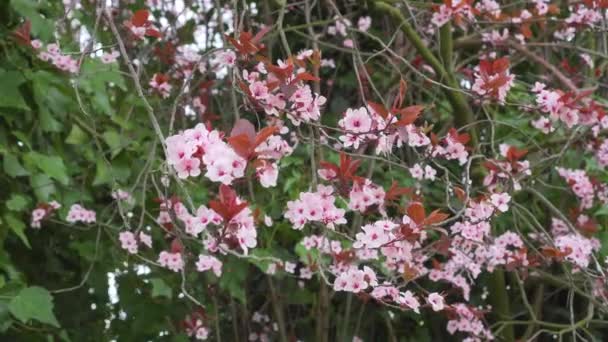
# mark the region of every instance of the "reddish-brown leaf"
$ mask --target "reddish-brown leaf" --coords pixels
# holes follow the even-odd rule
[[[516,161],[520,159],[525,156],[528,152],[528,150],[526,149],[517,149],[516,147],[512,146],[508,149],[506,159],[510,161]]]
[[[387,109],[381,104],[375,102],[369,101],[366,103],[378,114],[385,119],[388,117],[389,113]]]
[[[402,109],[396,110],[397,113],[401,114],[401,118],[396,124],[399,126],[406,126],[414,123],[424,109],[424,106],[420,105],[412,105],[414,106],[409,106]]]
[[[139,27],[144,26],[148,21],[149,15],[149,11],[144,9],[142,9],[135,12],[131,19],[131,22],[134,26]]]
[[[409,206],[407,210],[408,215],[415,223],[419,225],[423,223],[425,219],[426,216],[424,208],[421,202],[414,202],[409,205]]]
[[[404,264],[403,272],[402,276],[405,281],[410,281],[414,279],[418,276],[418,271],[407,262],[405,263]]]
[[[16,30],[12,32],[13,37],[14,37],[18,44],[25,46],[30,46],[31,42],[30,34],[31,28],[31,22],[27,19],[23,24],[19,26]]]
[[[235,151],[238,155],[246,159],[248,159],[253,149],[253,145],[249,137],[245,134],[241,134],[229,137],[227,140],[230,145]]]
[[[279,128],[275,126],[269,126],[264,128],[259,132],[255,138],[254,147],[253,145],[254,148],[258,146],[268,139],[270,136],[279,131]]]
[[[154,28],[147,28],[145,32],[145,35],[149,37],[152,37],[160,39],[162,36],[160,32]]]
[[[393,103],[393,108],[401,108],[403,104],[404,98],[405,100],[405,95],[407,91],[407,83],[404,79],[400,79],[399,93],[398,94]]]
[[[385,200],[390,201],[400,200],[399,199],[400,197],[411,194],[413,191],[411,188],[407,187],[400,187],[398,186],[396,181],[393,181],[391,186],[388,191],[387,191],[385,196]]]
[[[249,121],[245,119],[238,119],[235,123],[231,131],[230,136],[232,137],[237,136],[243,134],[248,137],[248,138],[251,143],[255,142],[256,134],[255,126]]]
[[[443,213],[438,209],[434,211],[424,220],[424,224],[429,225],[431,225],[439,223],[443,221],[449,217],[449,215],[445,213]]]

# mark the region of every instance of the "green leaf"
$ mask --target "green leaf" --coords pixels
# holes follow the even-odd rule
[[[601,208],[597,210],[594,214],[594,216],[607,216],[608,214],[608,206],[602,206]]]
[[[24,110],[30,110],[25,101],[18,87],[26,81],[22,74],[16,71],[5,71],[0,68],[0,80],[1,78],[0,87],[0,107],[12,108]]]
[[[67,144],[76,145],[81,145],[87,142],[89,139],[88,135],[77,125],[73,124],[70,132],[68,136],[65,141]]]
[[[33,286],[21,290],[18,295],[11,300],[9,304],[9,310],[11,314],[24,323],[26,323],[32,319],[57,327],[59,327],[59,324],[53,312],[53,298],[47,290],[41,287]]]
[[[28,239],[24,232],[26,227],[24,223],[19,219],[10,213],[3,216],[4,221],[8,226],[21,240],[27,247],[31,249]]]
[[[62,126],[51,114],[47,107],[39,107],[39,112],[40,126],[44,132],[58,132],[62,131]]]
[[[170,299],[172,298],[172,292],[171,288],[167,285],[163,279],[159,278],[151,278],[150,281],[152,285],[152,294],[151,292],[152,297],[158,297],[162,296],[166,297]]]
[[[49,202],[50,196],[56,192],[56,189],[54,184],[50,177],[45,174],[40,173],[35,175],[31,177],[30,182],[35,194],[40,201]]]
[[[40,8],[45,2],[40,3],[34,0],[12,0],[10,3],[14,10],[31,21],[31,32],[34,36],[38,36],[42,41],[48,42],[53,39],[53,33],[56,31],[52,20],[48,19],[39,12]]]
[[[33,164],[35,164],[39,169],[52,178],[60,182],[61,184],[66,185],[69,183],[69,177],[65,166],[62,159],[58,156],[48,156],[35,152],[29,152],[26,156],[26,160]]]
[[[245,288],[243,285],[245,283],[248,271],[248,262],[232,257],[223,265],[223,273],[219,283],[221,288],[229,292],[231,296],[235,298],[244,304],[246,303]]]
[[[25,197],[19,194],[12,194],[11,198],[6,202],[6,205],[9,210],[18,212],[22,211],[27,207],[28,203],[28,198]]]
[[[103,137],[104,141],[108,144],[111,150],[111,153],[112,157],[113,157],[119,154],[122,149],[122,143],[120,135],[114,130],[109,130],[103,133]]]
[[[9,176],[14,178],[16,177],[29,175],[29,172],[25,169],[23,167],[16,156],[7,153],[4,156],[3,164],[4,170]]]

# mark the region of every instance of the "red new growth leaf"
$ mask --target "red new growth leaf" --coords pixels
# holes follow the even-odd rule
[[[541,250],[541,254],[551,259],[555,259],[557,261],[562,261],[565,256],[569,255],[572,251],[570,247],[566,247],[564,251],[563,252],[558,249],[551,247],[543,247]]]
[[[239,53],[245,55],[252,54],[252,55],[263,49],[264,49],[264,45],[260,43],[260,42],[263,37],[272,27],[265,27],[254,36],[251,32],[245,31],[241,31],[237,40],[235,37],[225,36],[228,41],[232,44]]]
[[[499,89],[507,83],[511,79],[507,73],[510,64],[507,56],[493,61],[489,60],[481,60],[479,66],[480,75],[484,82],[483,89],[490,95],[494,97],[498,97]]]
[[[31,28],[31,21],[27,20],[13,32],[12,33],[13,36],[19,45],[28,46],[30,46],[31,42],[30,34]]]
[[[245,208],[249,205],[245,200],[239,204],[237,202],[237,197],[236,193],[233,189],[226,185],[220,185],[219,200],[213,200],[209,201],[209,206],[223,218],[225,223],[229,222]]]
[[[395,201],[399,200],[402,196],[412,194],[413,190],[411,188],[407,187],[400,187],[398,186],[396,181],[393,181],[391,186],[385,195],[385,200],[388,201]]]
[[[149,11],[144,9],[142,9],[135,12],[131,19],[131,23],[135,26],[137,27],[141,27],[147,24],[148,22],[149,15]]]
[[[170,249],[171,251],[171,253],[182,253],[183,249],[183,246],[179,239],[178,240],[177,238],[172,241]]]
[[[159,45],[155,46],[154,50],[154,54],[159,58],[162,63],[170,65],[174,63],[175,61],[176,48],[175,47],[171,42],[167,42],[162,45]]]
[[[399,114],[402,116],[396,124],[396,125],[401,126],[406,126],[412,124],[417,119],[424,109],[424,106],[420,105],[412,105],[414,106],[409,106],[398,110],[394,110],[394,112]]]
[[[427,217],[425,211],[424,207],[421,202],[412,202],[407,209],[407,213],[410,218],[418,225],[431,225],[439,223],[445,220],[449,215],[441,212],[438,209],[434,211]]]
[[[423,221],[427,225],[431,225],[439,223],[443,221],[449,217],[449,215],[445,213],[443,213],[438,209],[434,211]]]
[[[316,82],[321,80],[319,78],[314,76],[309,73],[305,72],[301,73],[300,73],[288,84],[293,84],[298,82],[301,81],[312,81]]]
[[[254,149],[257,147],[269,138],[270,136],[279,131],[279,128],[275,126],[270,126],[264,128],[259,132],[255,138],[254,145]]]
[[[389,111],[381,104],[370,101],[367,102],[367,103],[371,108],[374,111],[378,114],[385,119],[388,117],[389,113]]]
[[[508,149],[506,159],[511,162],[514,162],[520,159],[526,155],[528,151],[527,149],[518,149],[513,146],[512,146]]]
[[[407,84],[405,80],[401,79],[400,82],[399,92],[393,103],[393,108],[401,108],[403,104],[403,101],[405,97],[405,93],[407,92]]]
[[[414,202],[409,205],[407,212],[408,216],[418,225],[422,225],[426,217],[425,210],[421,202]]]
[[[467,133],[459,134],[457,130],[455,128],[451,128],[449,131],[449,134],[452,139],[464,145],[466,145],[470,140],[470,135]]]
[[[131,18],[130,21],[126,22],[126,26],[132,29],[132,27],[139,28],[145,28],[143,35],[150,37],[161,38],[161,34],[157,29],[153,27],[151,22],[148,20],[150,15],[149,11],[145,9],[140,9],[142,10],[137,10]],[[140,33],[136,34],[137,38],[141,38]]]
[[[245,119],[239,119],[235,124],[231,132],[231,136],[227,140],[234,150],[243,158],[248,159],[255,157],[255,148],[261,144],[273,134],[278,131],[278,127],[272,126],[263,128],[256,136],[255,128],[252,123]]]
[[[253,142],[253,139],[254,141],[256,135],[255,130],[255,126],[249,121],[245,119],[240,119],[235,122],[235,123],[231,131],[230,136],[233,137],[240,135],[244,135],[248,138],[247,139]]]
[[[281,82],[285,82],[286,79],[292,76],[294,68],[293,64],[289,59],[286,66],[277,66],[270,63],[266,63],[266,69],[277,77]]]

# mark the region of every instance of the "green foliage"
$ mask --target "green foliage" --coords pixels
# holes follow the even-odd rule
[[[59,323],[56,318],[53,312],[53,298],[47,290],[40,287],[34,286],[25,288],[18,293],[9,303],[8,308],[11,314],[24,323],[26,323],[30,320],[34,320],[57,327],[59,327]]]

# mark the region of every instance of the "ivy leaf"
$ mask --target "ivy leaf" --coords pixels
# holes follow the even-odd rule
[[[21,94],[19,90],[19,86],[26,80],[19,72],[15,71],[5,71],[0,68],[0,79],[2,79],[2,82],[0,82],[0,94],[3,94],[0,97],[0,107],[14,108],[29,111],[30,109],[27,105]]]
[[[228,291],[230,295],[244,304],[246,303],[245,289],[243,285],[246,281],[248,266],[247,262],[234,258],[229,258],[223,267],[223,274],[220,280],[219,284],[222,289]]]
[[[77,125],[75,123],[72,127],[70,132],[68,136],[65,141],[67,144],[76,145],[81,145],[85,143],[89,140],[88,135]]]
[[[26,156],[26,160],[35,165],[42,171],[47,175],[65,185],[69,184],[69,177],[65,166],[61,157],[57,156],[48,156],[40,154],[36,152],[29,152]]]
[[[120,135],[114,130],[109,130],[103,133],[103,138],[105,142],[109,145],[111,152],[112,157],[114,157],[120,153],[122,149],[123,146]]]
[[[30,320],[33,319],[43,323],[58,327],[60,326],[53,312],[53,298],[47,290],[41,287],[34,286],[22,289],[18,295],[11,300],[9,304],[9,310],[11,314],[24,323],[26,323]]]
[[[603,206],[594,213],[594,216],[607,216],[608,214],[608,206]]]
[[[45,174],[40,173],[35,175],[30,178],[30,183],[37,197],[40,201],[47,202],[49,201],[50,195],[56,192],[56,189],[54,184],[50,177]]]
[[[25,197],[21,195],[17,194],[12,194],[11,198],[6,202],[6,205],[9,210],[18,212],[22,211],[27,207],[28,203],[28,199]]]
[[[163,279],[159,278],[151,278],[150,281],[152,285],[152,294],[151,292],[152,297],[158,297],[162,296],[166,297],[170,299],[172,298],[172,292],[171,288],[167,285]]]
[[[3,216],[5,222],[8,226],[21,240],[27,247],[31,249],[31,247],[27,238],[27,237],[24,232],[26,227],[24,223],[19,219],[12,214],[7,214]]]
[[[9,176],[14,178],[16,177],[29,175],[29,173],[21,164],[16,156],[8,153],[4,155],[3,166],[4,170]]]

